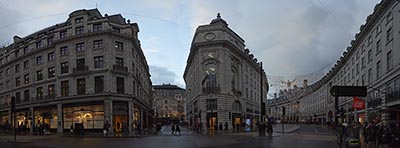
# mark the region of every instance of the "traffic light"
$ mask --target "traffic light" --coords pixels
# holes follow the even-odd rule
[[[345,96],[349,96],[353,97],[356,96],[363,97],[367,96],[367,88],[363,86],[339,86],[335,85],[337,86],[333,86],[330,90],[331,95],[336,97]]]

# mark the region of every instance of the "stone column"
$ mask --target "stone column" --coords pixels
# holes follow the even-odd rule
[[[144,120],[143,115],[143,109],[140,109],[140,129],[144,130],[143,129]]]
[[[35,124],[34,113],[34,108],[32,107],[30,107],[30,113],[29,111],[30,115],[29,113],[31,119],[30,122],[30,133],[33,134],[33,130],[35,126],[34,122]]]
[[[63,133],[63,125],[62,121],[63,117],[63,113],[62,104],[57,104],[57,133],[58,135],[62,135]]]
[[[131,133],[135,132],[130,129],[134,128],[132,127],[133,119],[134,110],[133,110],[134,108],[133,101],[129,101],[128,104],[128,129],[129,127],[128,131]]]
[[[104,124],[107,120],[110,125],[110,127],[109,132],[112,134],[110,135],[114,134],[113,121],[113,113],[112,100],[104,100],[104,121],[105,119]]]
[[[13,118],[11,110],[8,110],[8,118],[9,116],[8,124],[13,126],[13,124],[12,123],[14,122],[12,122]]]

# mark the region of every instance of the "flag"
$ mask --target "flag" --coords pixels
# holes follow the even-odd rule
[[[359,98],[355,97],[353,97],[353,102],[352,107],[356,109],[364,109],[365,107],[365,102]]]

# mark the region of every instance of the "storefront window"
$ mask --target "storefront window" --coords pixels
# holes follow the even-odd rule
[[[34,120],[35,126],[40,126],[42,124],[46,125],[50,127],[50,129],[56,129],[57,127],[57,122],[58,118],[57,115],[57,111],[56,107],[50,108],[51,107],[47,108],[39,108],[34,110],[34,116],[35,122]]]
[[[88,106],[80,106],[64,107],[63,111],[64,123],[64,129],[70,129],[72,124],[73,127],[75,123],[82,123],[84,127],[84,129],[101,129],[103,128],[104,120],[104,105],[90,105]]]

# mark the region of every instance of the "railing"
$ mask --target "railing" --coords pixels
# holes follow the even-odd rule
[[[388,94],[386,94],[386,103],[394,102],[395,101],[400,100],[400,90],[398,90],[393,92],[392,92]]]
[[[213,93],[220,92],[220,87],[218,86],[214,87],[203,87],[202,90],[203,93]]]
[[[113,65],[113,70],[123,72],[128,72],[128,68],[126,66],[120,65]]]
[[[73,73],[82,72],[89,71],[89,67],[87,66],[80,66],[82,67],[77,67],[73,68]]]

